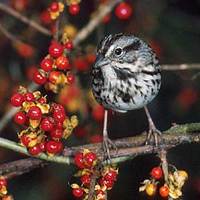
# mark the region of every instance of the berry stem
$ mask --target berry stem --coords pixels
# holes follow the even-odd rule
[[[168,170],[168,166],[167,155],[167,151],[165,149],[161,149],[160,154],[159,152],[159,156],[161,160],[161,164],[164,176],[164,179],[167,184],[168,182],[168,173],[169,175]]]
[[[32,20],[23,15],[15,10],[8,6],[3,3],[0,3],[0,10],[12,16],[26,24],[27,24],[35,29],[41,33],[46,35],[49,36],[51,35],[50,31],[44,27]]]

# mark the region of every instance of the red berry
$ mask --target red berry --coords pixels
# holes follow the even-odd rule
[[[46,72],[48,72],[52,70],[53,66],[53,60],[49,58],[45,58],[41,61],[40,65],[42,69]]]
[[[160,187],[159,192],[160,196],[164,198],[168,197],[169,193],[169,190],[168,186],[164,185],[165,186]]]
[[[96,134],[90,137],[90,142],[93,143],[99,143],[103,141],[103,139],[102,135],[98,134]]]
[[[49,53],[52,57],[57,58],[63,54],[63,50],[64,50],[62,45],[56,42],[52,42],[52,43],[49,48]]]
[[[16,107],[17,107],[21,106],[24,101],[24,96],[22,94],[18,93],[14,94],[11,98],[11,104]]]
[[[86,174],[82,176],[81,177],[81,181],[84,186],[89,186],[91,181],[91,179],[90,175]]]
[[[96,55],[92,53],[88,53],[90,54],[87,54],[86,58],[88,63],[91,64],[93,64],[94,63],[96,59]]]
[[[11,6],[19,12],[25,11],[25,10],[28,6],[29,5],[29,1],[25,0],[12,0],[8,2],[11,2]]]
[[[63,148],[63,146],[62,142],[58,141],[51,140],[47,142],[46,145],[46,151],[51,154],[56,154],[61,152]]]
[[[61,129],[55,129],[51,131],[50,134],[51,138],[57,140],[61,139],[63,135],[63,130]]]
[[[66,118],[66,116],[64,112],[58,111],[54,111],[53,113],[53,117],[56,121],[63,122]]]
[[[53,12],[58,12],[59,10],[59,6],[58,2],[52,2],[50,6],[50,11]]]
[[[84,193],[84,190],[81,188],[73,188],[73,191],[72,189],[73,196],[77,197],[78,198],[82,197]]]
[[[69,13],[72,15],[77,15],[79,13],[80,9],[80,8],[79,4],[71,4],[69,7]]]
[[[65,43],[64,46],[67,50],[72,50],[73,49],[73,45],[72,41],[69,41]]]
[[[163,175],[162,168],[160,167],[154,167],[151,171],[151,173],[150,173],[153,178],[157,180],[161,178]]]
[[[111,17],[111,14],[107,14],[103,19],[104,20],[102,20],[104,24],[106,24],[110,21]]]
[[[37,120],[41,119],[42,115],[41,109],[37,106],[32,106],[29,110],[27,114],[30,119]]]
[[[42,152],[44,152],[46,149],[46,142],[44,141],[39,144],[39,145]]]
[[[33,81],[33,77],[34,73],[39,69],[35,66],[33,64],[31,67],[30,65],[27,69],[26,67],[26,76],[29,80]]]
[[[53,111],[56,111],[65,112],[65,108],[60,104],[54,103],[52,105]]]
[[[63,70],[69,70],[71,68],[69,63],[69,59],[68,58],[64,56],[61,56],[57,58],[56,61],[56,65],[58,69]]]
[[[41,85],[45,84],[47,82],[47,78],[43,75],[37,70],[37,72],[36,70],[33,76],[33,81],[38,84]]]
[[[104,117],[104,110],[103,106],[99,105],[97,105],[93,108],[92,113],[92,117],[97,121],[102,121]]]
[[[5,177],[1,176],[0,177],[0,187],[5,186],[6,188],[7,184],[7,181]]]
[[[75,79],[75,77],[72,73],[68,73],[67,76],[67,82],[70,84],[74,83]]]
[[[113,187],[114,181],[103,179],[105,178],[101,178],[99,181],[99,183],[101,186],[105,186],[109,189],[111,189]]]
[[[36,101],[35,100],[35,98],[33,94],[34,93],[28,92],[25,94],[24,95],[24,100],[30,102]]]
[[[44,97],[40,97],[42,98],[38,99],[38,102],[42,104],[45,104],[47,101],[48,100]]]
[[[20,111],[16,113],[14,117],[15,124],[16,123],[18,124],[21,125],[25,124],[26,120],[26,114],[24,112]]]
[[[87,134],[87,133],[86,129],[82,127],[77,127],[79,128],[76,128],[74,133],[76,137],[77,137],[81,138],[86,136]]]
[[[101,194],[102,196],[106,194],[105,193],[103,190],[98,190],[96,191],[97,195]]]
[[[52,22],[50,14],[48,10],[43,10],[45,11],[42,11],[40,15],[40,19],[43,24],[48,25]]]
[[[132,14],[133,10],[130,4],[129,4],[125,2],[121,2],[123,3],[119,3],[115,9],[115,15],[120,19],[125,20],[129,19]]]
[[[35,51],[35,49],[30,45],[23,43],[18,43],[16,46],[17,51],[19,55],[25,58],[30,58],[34,55]]]
[[[57,121],[56,124],[56,129],[62,129],[63,127],[63,122],[61,122]]]
[[[51,131],[52,131],[54,127],[55,122],[53,118],[51,117],[45,117],[41,122],[41,129],[44,131],[48,131],[46,132]]]
[[[104,179],[108,181],[116,181],[117,177],[117,172],[113,170],[109,170],[109,172],[108,172],[104,175]]]
[[[87,166],[89,168],[93,167],[95,164],[95,160],[96,162],[97,158],[96,154],[92,152],[89,152],[85,154],[84,157],[84,162],[85,166]]]
[[[61,72],[57,71],[52,71],[51,73],[50,71],[49,77],[49,81],[54,84],[56,84],[58,80],[60,75],[61,75]]]
[[[20,138],[21,143],[25,146],[28,147],[29,143],[32,141],[32,137],[31,139],[28,135],[22,135]]]
[[[28,150],[30,154],[34,156],[37,155],[41,153],[41,149],[39,145],[39,144],[36,145],[32,147],[28,149],[30,150]]]
[[[82,71],[87,71],[88,70],[90,65],[88,64],[87,60],[83,57],[77,57],[73,62],[73,64],[77,70]]]
[[[74,160],[75,165],[79,168],[81,169],[85,168],[84,161],[83,162],[84,157],[83,159],[83,153],[79,152],[78,151],[75,155]]]

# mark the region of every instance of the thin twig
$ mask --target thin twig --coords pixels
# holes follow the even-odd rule
[[[90,186],[89,187],[88,200],[93,200],[94,198],[95,187],[96,183],[97,175],[94,173],[91,177]]]
[[[115,6],[116,5],[123,0],[112,0],[107,2],[109,3],[104,4],[106,5],[101,5],[98,10],[95,14],[95,15],[83,29],[79,31],[79,32],[76,36],[76,37],[73,42],[75,46],[79,44],[81,41],[85,40],[88,36],[101,22],[104,17],[105,16],[112,11],[112,10]]]
[[[24,43],[16,37],[14,35],[7,31],[5,27],[0,23],[0,32],[3,32],[1,33],[7,37],[7,38],[13,42],[19,42]]]
[[[188,64],[184,63],[186,64],[172,64],[162,65],[162,70],[169,71],[175,71],[190,70],[199,70],[200,68],[200,63],[186,63]]]
[[[1,10],[21,21],[26,24],[32,27],[41,33],[46,35],[49,36],[51,35],[51,32],[50,31],[39,24],[23,15],[12,8],[4,4],[5,3],[0,3],[0,10]]]
[[[162,169],[164,174],[164,179],[167,184],[168,182],[168,173],[169,175],[168,170],[168,166],[167,155],[167,151],[165,149],[161,149],[160,153],[159,151],[159,156],[161,160]]]

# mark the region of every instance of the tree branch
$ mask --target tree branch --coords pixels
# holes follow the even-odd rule
[[[143,133],[140,135],[133,137],[119,139],[114,141],[114,142],[118,148],[118,151],[112,150],[110,151],[111,157],[111,162],[117,164],[132,159],[137,156],[140,155],[155,153],[160,153],[161,149],[166,150],[173,148],[184,143],[200,143],[200,123],[192,123],[186,124],[173,126],[169,129],[163,132],[162,138],[163,140],[163,145],[156,147],[152,143],[149,145],[144,145],[144,141],[146,140],[146,135]],[[63,156],[58,156],[50,157],[45,154],[42,154],[34,158],[29,158],[16,161],[0,165],[0,174],[4,175],[7,174],[8,178],[26,173],[38,167],[40,167],[49,164],[45,161],[55,162],[70,165],[68,164],[73,164],[73,157],[76,152],[84,149],[85,148],[89,149],[94,152],[98,155],[99,159],[103,158],[102,144],[90,144],[81,146],[71,147],[67,147],[64,149]],[[1,138],[0,139],[0,146],[9,149],[25,154],[30,156],[25,148],[14,142]],[[105,164],[107,163],[105,160]]]
[[[7,38],[13,42],[19,42],[24,43],[12,34],[5,29],[7,28],[3,28],[5,27],[0,23],[0,32],[3,32],[1,33],[7,37]]]
[[[113,141],[118,148],[118,151],[112,150],[110,151],[112,163],[120,163],[130,159],[132,159],[136,156],[146,154],[156,153],[160,152],[161,148],[167,150],[184,143],[200,143],[200,123],[189,123],[191,124],[176,125],[165,131],[164,131],[162,136],[163,142],[162,146],[154,147],[153,142],[149,145],[143,145],[146,139],[146,135],[143,133],[140,135],[132,137],[120,139]],[[43,153],[36,157],[34,157],[45,161],[49,161],[68,165],[74,163],[72,158],[77,151],[80,151],[86,148],[94,152],[98,155],[99,159],[103,158],[102,144],[100,143],[98,144],[90,144],[81,146],[73,147],[68,147],[64,149],[63,156],[49,156]],[[14,142],[0,137],[0,146],[18,152],[25,154],[30,156],[25,148]],[[0,166],[0,173],[5,173],[4,168],[8,168],[11,173],[15,167],[17,160],[13,167],[9,167],[9,168],[5,165]],[[41,163],[33,158],[28,158],[29,162],[32,162],[31,168],[35,165],[40,165]],[[30,165],[28,163],[27,167],[28,169]]]
[[[112,10],[118,3],[122,1],[123,0],[110,0],[112,1],[108,1],[107,3],[100,6],[97,12],[96,12],[94,17],[92,17],[88,24],[82,29],[79,32],[76,36],[76,37],[73,42],[75,46],[79,44],[81,41],[85,40],[88,36],[101,22],[104,17],[105,16],[112,11]]]
[[[15,10],[8,6],[3,3],[0,3],[0,10],[1,10],[21,21],[26,24],[32,27],[41,33],[46,35],[49,36],[51,35],[51,32],[50,31],[39,24],[35,22],[35,21],[28,18],[23,15]]]
[[[189,64],[174,64],[166,65],[162,65],[162,70],[169,71],[175,71],[190,70],[199,70],[200,68],[200,63],[191,63]]]
[[[28,159],[23,159],[15,161],[14,161],[0,165],[0,175],[3,175],[7,177],[7,178],[11,178],[28,172],[36,168],[45,166],[47,164],[43,161],[38,159],[30,158],[26,158]]]

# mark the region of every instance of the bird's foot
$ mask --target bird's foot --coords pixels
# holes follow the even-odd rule
[[[162,135],[161,131],[160,131],[154,126],[152,127],[150,127],[148,133],[147,132],[147,137],[145,143],[147,145],[151,143],[152,138],[153,136],[154,145],[157,147],[161,145],[162,145],[163,141],[162,140]]]
[[[108,160],[110,162],[111,160],[110,149],[114,149],[117,153],[117,147],[113,141],[107,137],[105,137],[104,136],[102,145],[104,154],[104,160]]]

